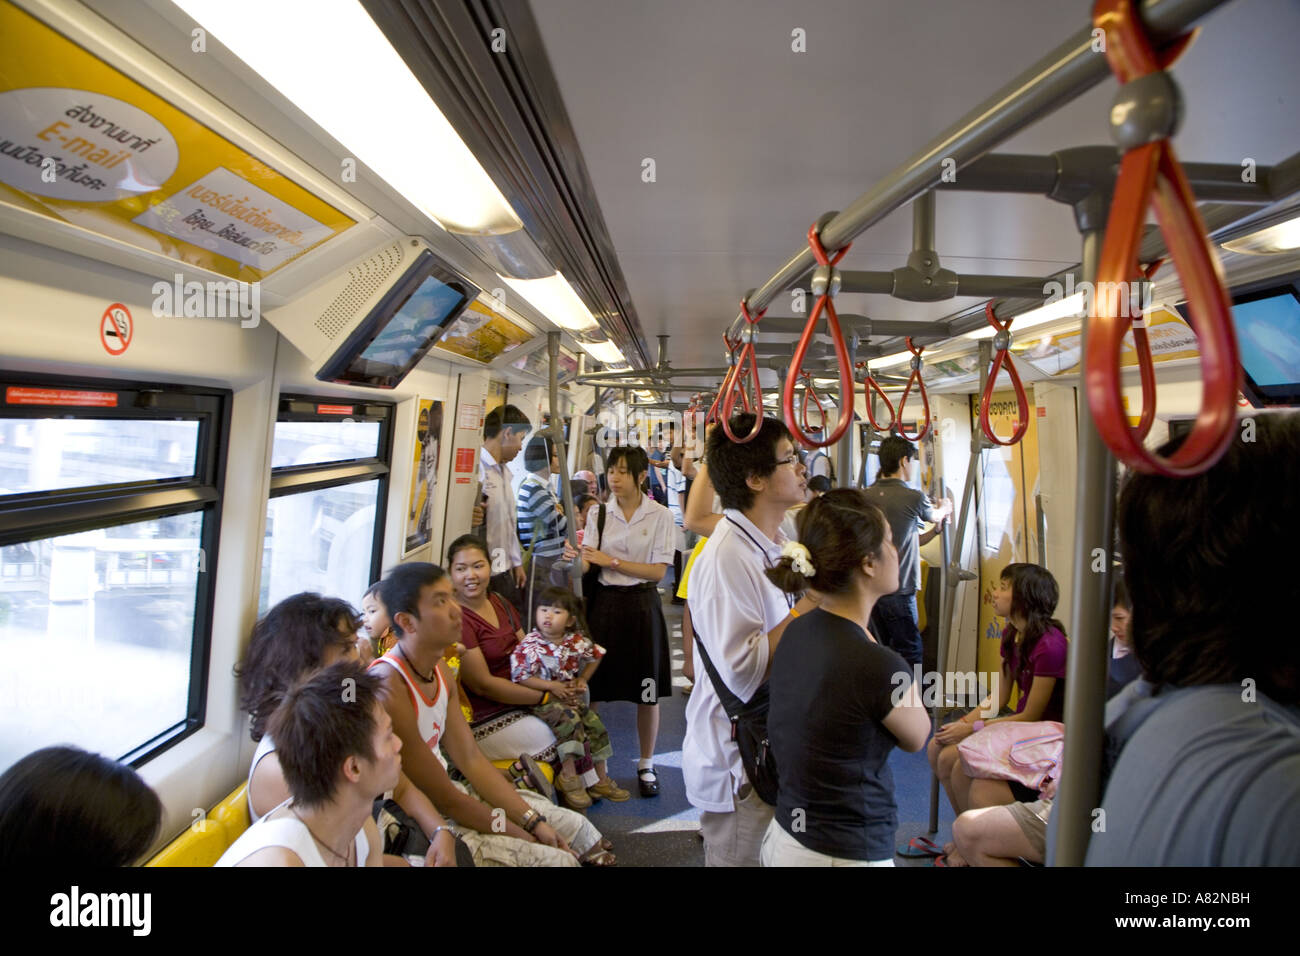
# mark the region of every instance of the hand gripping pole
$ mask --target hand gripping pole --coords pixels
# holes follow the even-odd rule
[[[930,418],[930,408],[924,382],[921,377],[922,361],[921,357],[924,347],[918,348],[913,345],[911,337],[906,337],[906,346],[913,356],[912,363],[912,370],[897,409],[897,430],[900,436],[910,441],[919,442],[929,435],[932,425]],[[914,383],[917,384],[923,407],[923,416],[924,424],[917,434],[909,436],[902,425],[903,411]]]
[[[754,347],[757,334],[756,326],[767,310],[762,310],[752,316],[746,303],[742,298],[741,309],[747,324],[739,336],[740,352],[729,383],[725,387],[726,397],[722,412],[722,426],[730,441],[743,444],[753,439],[762,427],[764,415],[761,386]],[[737,394],[741,397],[745,411],[754,413],[756,417],[750,432],[742,438],[732,433],[730,422],[734,411]],[[747,366],[752,381],[753,395],[753,404],[751,404],[745,379]]]
[[[856,368],[864,372],[863,384],[864,397],[868,419],[874,431],[887,434],[894,428],[897,422],[897,417],[892,403],[871,374],[868,362],[858,362]],[[875,391],[889,411],[889,421],[883,425],[877,421],[874,415],[871,390]]]
[[[798,441],[807,448],[827,447],[838,442],[847,430],[853,416],[852,404],[840,409],[837,425],[833,432],[820,441],[809,438],[796,420],[793,404],[796,380],[801,374],[805,355],[815,333],[817,323],[824,310],[827,316],[827,324],[836,355],[842,394],[851,398],[854,392],[853,371],[832,299],[839,286],[838,273],[835,267],[851,247],[847,244],[830,258],[822,246],[815,222],[808,230],[808,242],[819,268],[815,271],[812,286],[817,298],[795,350],[790,371],[785,380],[782,395],[782,408],[786,426]]]
[[[1021,441],[1027,430],[1029,422],[1029,410],[1025,391],[1009,351],[1011,340],[1009,329],[1013,318],[1000,322],[996,317],[992,300],[986,304],[985,314],[989,323],[997,332],[993,340],[995,355],[981,399],[979,417],[979,422],[982,432],[990,441],[1003,446],[1013,445]],[[990,419],[991,400],[998,375],[1004,364],[1011,379],[1016,397],[1018,409],[1016,426],[1010,438],[1004,440],[995,434]]]
[[[1093,24],[1105,31],[1107,59],[1122,86],[1111,113],[1112,131],[1123,152],[1098,270],[1085,361],[1085,386],[1099,436],[1121,461],[1137,471],[1183,478],[1204,472],[1220,458],[1235,436],[1235,413],[1241,370],[1229,299],[1218,262],[1209,246],[1193,194],[1168,138],[1176,132],[1179,116],[1177,86],[1164,70],[1185,47],[1190,38],[1184,37],[1156,55],[1130,0],[1096,0]],[[1120,391],[1119,353],[1131,320],[1117,314],[1130,297],[1113,293],[1137,272],[1137,252],[1147,208],[1154,202],[1160,228],[1187,295],[1189,316],[1200,346],[1203,387],[1202,404],[1190,435],[1173,455],[1165,459],[1148,451],[1127,421]]]

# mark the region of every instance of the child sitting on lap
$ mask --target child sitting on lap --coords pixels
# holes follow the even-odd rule
[[[604,798],[620,803],[631,796],[606,775],[606,761],[612,754],[608,733],[598,716],[590,710],[587,683],[605,652],[579,631],[580,606],[576,597],[566,589],[551,587],[542,594],[536,613],[536,628],[517,644],[511,654],[511,679],[515,682],[550,694],[532,712],[552,728],[562,762],[556,785],[567,804],[576,810],[590,806],[593,798]],[[597,782],[588,789],[582,777],[594,767]]]

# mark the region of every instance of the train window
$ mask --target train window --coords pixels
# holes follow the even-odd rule
[[[0,672],[0,694],[10,705],[0,709],[0,771],[33,749],[66,741],[138,765],[202,726],[215,559],[224,448],[230,405],[229,391],[170,386],[148,387],[8,375],[0,385],[0,651],[11,664]],[[40,665],[57,649],[59,659],[76,665],[59,667],[57,675]]]
[[[356,603],[369,582],[379,576],[382,558],[383,528],[387,498],[391,439],[392,406],[384,404],[328,402],[315,398],[286,396],[281,399],[273,446],[271,490],[268,505],[259,598],[259,615],[287,596],[309,589]]]

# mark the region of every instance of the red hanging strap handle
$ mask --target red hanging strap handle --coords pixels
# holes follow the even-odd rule
[[[1026,394],[1009,352],[1010,339],[1009,330],[1013,318],[1000,322],[996,317],[992,300],[986,304],[985,314],[989,324],[999,333],[995,338],[995,354],[980,403],[979,422],[982,432],[988,440],[1002,446],[1014,445],[1023,439],[1029,425],[1029,412]],[[1010,438],[1004,440],[994,432],[989,416],[992,396],[998,375],[1004,365],[1011,379],[1017,400],[1018,416],[1015,428]]]
[[[706,426],[717,422],[721,403],[729,388],[730,383],[736,372],[736,353],[740,344],[739,338],[733,342],[724,330],[722,337],[727,350],[728,358],[728,369],[706,416],[705,421]],[[748,399],[745,397],[746,408],[748,411]]]
[[[834,348],[838,366],[842,395],[851,397],[854,392],[853,372],[832,299],[833,285],[828,281],[826,291],[818,297],[795,349],[791,366],[783,387],[782,408],[786,426],[797,440],[808,449],[826,447],[837,443],[847,430],[853,416],[852,404],[840,409],[838,422],[834,431],[820,441],[810,438],[802,429],[796,419],[793,405],[796,380],[803,370],[802,365],[808,348],[815,333],[817,323],[824,310],[827,316],[827,324]],[[851,245],[845,245],[831,258],[822,247],[815,222],[808,231],[808,241],[814,256],[820,266],[833,267],[844,257]]]
[[[1174,125],[1171,119],[1162,137],[1128,149],[1121,161],[1098,271],[1085,362],[1085,380],[1089,403],[1099,435],[1120,460],[1137,471],[1185,478],[1205,471],[1223,455],[1235,435],[1236,398],[1240,382],[1240,364],[1229,299],[1218,262],[1208,244],[1196,201],[1168,138]],[[1201,352],[1202,404],[1190,435],[1169,459],[1150,453],[1127,421],[1120,390],[1119,357],[1122,341],[1131,321],[1116,314],[1128,296],[1108,294],[1137,273],[1137,254],[1147,209],[1154,202],[1160,228],[1187,295],[1188,310]],[[1105,31],[1107,60],[1122,85],[1159,73],[1188,43],[1186,36],[1156,56],[1130,0],[1096,0],[1093,23]],[[1163,73],[1168,90],[1165,101],[1177,99],[1171,80]]]
[[[932,425],[930,418],[930,408],[924,382],[921,376],[921,357],[924,347],[918,348],[913,345],[911,337],[905,339],[908,350],[913,354],[911,373],[897,409],[896,419],[898,435],[910,441],[919,442],[929,435]],[[902,424],[904,409],[914,382],[918,385],[919,392],[923,407],[923,426],[916,435],[908,435]]]
[[[871,374],[868,362],[858,362],[856,368],[864,371],[863,390],[867,416],[870,423],[876,432],[887,433],[895,427],[897,420],[895,409],[892,403]],[[876,420],[873,409],[871,390],[874,390],[884,403],[889,412],[889,422],[883,425]]]
[[[754,347],[757,323],[761,320],[766,310],[762,310],[752,316],[744,299],[740,303],[746,325],[740,336],[740,355],[733,370],[734,374],[726,388],[726,398],[722,410],[722,426],[727,436],[731,441],[742,444],[751,441],[758,433],[762,426],[764,416],[761,386]],[[739,393],[745,411],[754,413],[756,417],[750,432],[742,438],[732,432],[730,423]],[[745,379],[747,366],[752,380],[753,400],[751,404]]]
[[[816,391],[812,375],[806,371],[801,371],[801,377],[804,382],[804,395],[801,412],[801,424],[806,431],[824,430],[827,420],[827,414],[820,397]],[[808,421],[808,412],[810,400],[816,403],[816,407],[820,417],[820,425],[814,430]]]
[[[1144,315],[1140,314],[1130,319],[1132,327],[1140,377],[1142,401],[1142,414],[1134,433],[1138,441],[1145,440],[1154,422],[1156,413],[1156,384],[1154,366]],[[1163,262],[1162,258],[1157,260],[1140,270],[1144,278],[1149,282]]]

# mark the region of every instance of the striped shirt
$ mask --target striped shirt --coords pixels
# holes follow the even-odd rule
[[[547,482],[531,473],[524,478],[519,488],[517,501],[516,516],[518,536],[522,547],[527,550],[533,541],[535,529],[537,539],[532,549],[534,556],[547,558],[558,557],[563,553],[567,524],[564,516],[559,509],[557,498]]]

